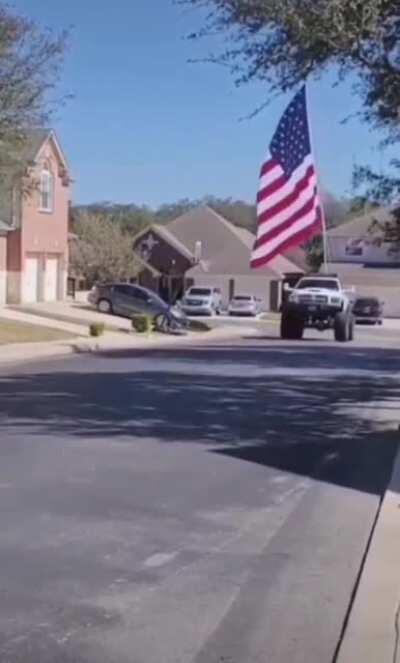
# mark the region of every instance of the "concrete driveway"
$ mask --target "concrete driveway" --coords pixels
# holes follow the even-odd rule
[[[397,436],[391,432],[398,420],[399,372],[398,338],[385,331],[378,342],[368,329],[356,344],[338,345],[310,334],[304,343],[281,343],[272,325],[261,334],[247,334],[241,341],[177,350],[125,351],[37,364],[0,374],[0,565],[0,660],[4,663],[262,663],[321,663],[333,660],[381,496],[387,484],[397,446]]]

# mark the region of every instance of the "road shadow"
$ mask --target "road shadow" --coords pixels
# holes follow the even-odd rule
[[[83,357],[64,365],[69,369],[16,374],[0,376],[0,434],[2,438],[1,455],[16,453],[18,443],[9,434],[12,429],[20,441],[26,436],[70,436],[95,443],[95,438],[119,438],[127,445],[154,437],[162,443],[172,443],[205,445],[209,451],[229,456],[243,462],[250,462],[376,494],[381,493],[387,484],[398,443],[398,435],[380,430],[368,412],[371,400],[387,419],[397,420],[398,416],[399,385],[392,372],[400,370],[400,356],[396,350],[378,350],[280,345],[272,347],[249,344],[242,349],[229,345],[143,352],[114,352],[110,358]],[[380,371],[379,380],[374,372],[378,367]]]

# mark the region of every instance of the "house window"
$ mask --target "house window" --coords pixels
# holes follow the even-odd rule
[[[40,211],[49,212],[53,212],[54,202],[54,178],[52,173],[48,170],[44,169],[41,174],[40,183]]]
[[[364,243],[363,239],[350,239],[347,243],[345,248],[345,252],[346,256],[362,256],[364,253]]]

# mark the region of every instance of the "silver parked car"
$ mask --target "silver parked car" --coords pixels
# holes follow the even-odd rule
[[[261,300],[253,295],[235,295],[229,305],[229,316],[248,316],[255,317],[261,313]]]
[[[180,304],[183,311],[188,315],[205,315],[209,316],[221,313],[222,301],[221,291],[219,288],[210,286],[192,286],[186,292]]]
[[[88,301],[97,308],[99,312],[108,313],[130,318],[135,314],[145,314],[154,317],[155,322],[157,327],[166,331],[170,329],[187,326],[187,318],[178,306],[170,306],[161,299],[155,292],[134,284],[122,283],[105,283],[95,285],[90,292],[88,296]]]

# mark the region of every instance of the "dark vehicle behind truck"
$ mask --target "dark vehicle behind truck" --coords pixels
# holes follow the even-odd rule
[[[353,311],[356,323],[361,324],[363,323],[368,324],[373,324],[382,325],[383,320],[383,303],[376,297],[360,297],[355,300]]]

